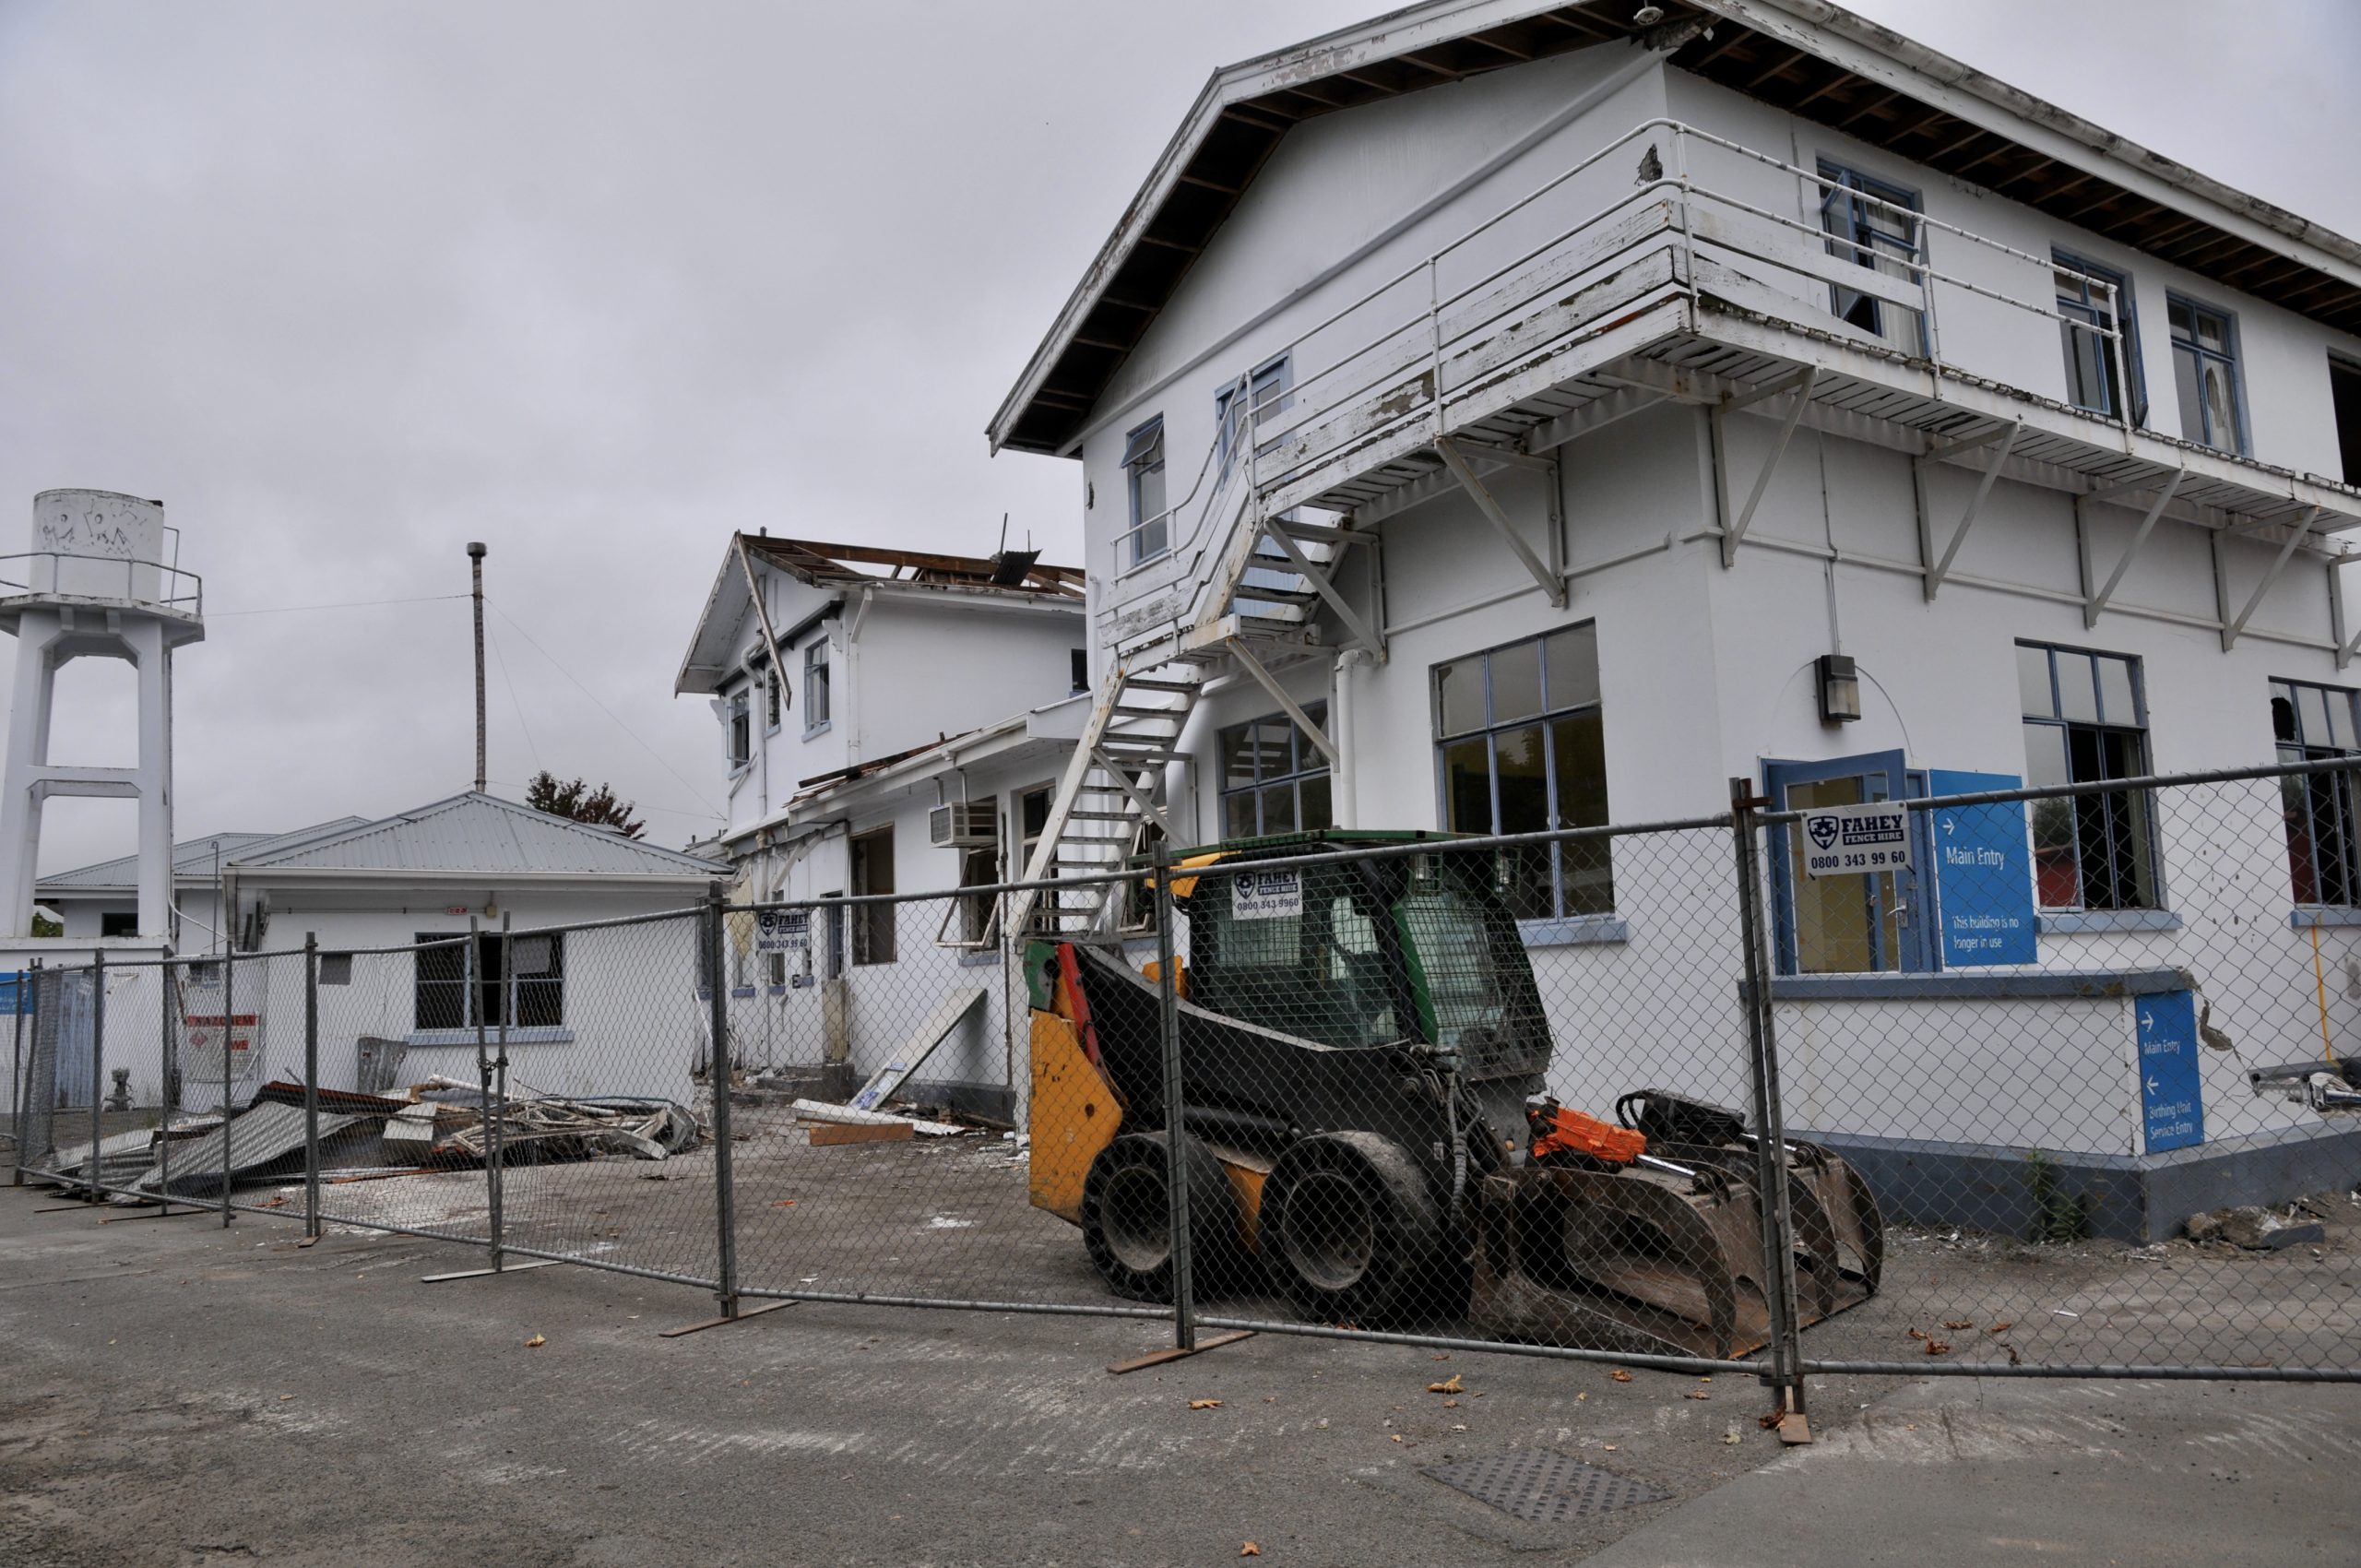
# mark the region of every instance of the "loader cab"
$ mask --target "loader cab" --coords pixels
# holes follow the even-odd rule
[[[1330,831],[1225,842],[1189,856],[1176,871],[1223,864],[1221,874],[1174,878],[1175,903],[1187,918],[1190,1000],[1211,1011],[1323,1045],[1350,1048],[1410,1042],[1457,1053],[1476,1077],[1538,1071],[1548,1059],[1549,1037],[1528,961],[1489,856],[1437,852],[1299,866],[1291,858],[1445,837],[1423,833]]]

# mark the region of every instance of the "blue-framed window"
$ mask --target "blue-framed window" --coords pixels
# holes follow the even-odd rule
[[[1606,825],[1608,812],[1595,622],[1582,624],[1435,666],[1433,690],[1442,826],[1452,831],[1496,835]],[[1614,901],[1611,859],[1607,839],[1548,845],[1518,851],[1509,897],[1513,911],[1522,920],[1612,913]]]
[[[2130,657],[2020,641],[2016,649],[2029,788],[2065,786],[2145,776],[2151,768],[2140,660]],[[2035,874],[2038,902],[2047,909],[2153,909],[2162,908],[2157,876],[2153,803],[2146,790],[2120,790],[2031,802]]]
[[[1268,422],[1290,406],[1291,369],[1289,356],[1282,354],[1218,392],[1216,400],[1217,457],[1223,473],[1228,473],[1234,451],[1246,434],[1250,422]]]
[[[2057,309],[2061,318],[2061,334],[2070,400],[2077,407],[2119,420],[2128,405],[2132,424],[2145,425],[2147,407],[2130,280],[2126,275],[2059,249],[2053,249]],[[2120,350],[2115,339],[2105,334],[2120,330]]]
[[[1917,193],[1823,160],[1817,166],[1823,186],[1821,216],[1829,254],[1896,278],[1916,288],[1920,283],[1921,245],[1920,198]],[[1920,313],[1893,306],[1869,294],[1833,285],[1832,310],[1839,318],[1914,355],[1924,353]]]
[[[1159,414],[1128,434],[1122,459],[1129,501],[1129,544],[1124,564],[1133,567],[1165,555],[1170,548],[1170,526],[1167,516],[1164,420]]]
[[[1218,742],[1222,836],[1230,838],[1316,830],[1334,826],[1329,765],[1325,754],[1285,714],[1275,714],[1220,731]],[[1325,703],[1306,704],[1304,712],[1316,724],[1325,724]]]
[[[827,636],[823,632],[805,647],[802,658],[802,675],[804,715],[804,732],[809,735],[829,725],[831,687]]]
[[[2361,905],[2361,814],[2357,814],[2353,774],[2335,771],[2284,778],[2282,790],[2294,900],[2296,905],[2350,908]],[[2271,683],[2272,715],[2279,761],[2298,764],[2361,755],[2361,704],[2353,691],[2296,681],[2275,680]]]
[[[2248,449],[2239,382],[2237,326],[2233,315],[2177,294],[2166,295],[2183,439],[2242,456]]]

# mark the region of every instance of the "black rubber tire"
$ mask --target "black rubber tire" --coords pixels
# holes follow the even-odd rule
[[[1173,1265],[1169,1211],[1167,1133],[1121,1134],[1098,1154],[1086,1175],[1083,1196],[1083,1237],[1091,1262],[1114,1293],[1129,1299],[1162,1304],[1173,1300]],[[1189,1186],[1192,1297],[1219,1289],[1234,1271],[1240,1225],[1236,1198],[1218,1158],[1202,1140],[1182,1134],[1182,1162]]]
[[[1444,1263],[1442,1219],[1419,1167],[1400,1146],[1376,1133],[1350,1132],[1318,1134],[1299,1140],[1282,1153],[1264,1184],[1258,1223],[1259,1249],[1269,1277],[1306,1316],[1322,1322],[1370,1325],[1416,1303]]]

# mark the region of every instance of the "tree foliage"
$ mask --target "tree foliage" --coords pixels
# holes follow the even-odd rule
[[[645,823],[633,815],[634,802],[619,801],[609,785],[602,783],[593,790],[582,778],[562,782],[546,769],[537,774],[528,784],[526,804],[547,814],[618,831],[625,837],[636,839],[644,835]]]

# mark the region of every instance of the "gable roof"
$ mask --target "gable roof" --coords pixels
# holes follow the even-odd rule
[[[2342,330],[2361,332],[2361,244],[2202,174],[1823,0],[1431,0],[1215,72],[987,428],[991,447],[1071,454],[1097,402],[1290,127],[1307,119],[1568,52],[1610,45],[1655,51],[1672,65],[1866,141]]]
[[[362,824],[368,819],[350,814],[291,833],[224,832],[183,841],[172,848],[173,876],[176,882],[200,882],[210,880],[218,863],[231,863],[243,854],[300,842],[323,833]],[[36,887],[41,895],[128,891],[136,888],[137,856],[128,855],[40,878]]]
[[[527,876],[619,877],[701,882],[716,874],[713,861],[647,844],[495,797],[470,791],[378,821],[358,820],[333,832],[247,850],[232,862],[242,876],[258,871],[487,878]]]
[[[867,592],[1080,613],[1086,606],[1083,569],[1042,563],[1036,551],[1006,551],[982,557],[737,533],[732,535],[676,681],[675,695],[714,691],[733,673],[743,649],[734,645],[753,603],[739,550],[765,566],[785,572],[815,588]],[[786,626],[773,627],[785,643],[798,635]]]

